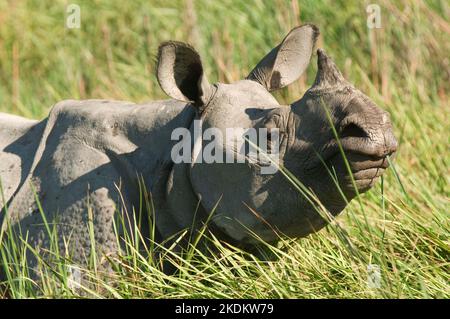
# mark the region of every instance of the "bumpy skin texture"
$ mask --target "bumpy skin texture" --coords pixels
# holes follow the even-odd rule
[[[37,121],[29,120],[14,115],[4,114],[0,114],[0,150],[2,150],[0,153],[0,182],[2,186],[4,197],[0,196],[0,211],[5,204],[2,200],[10,198],[25,178],[22,174],[23,171],[29,171],[33,160],[31,154],[34,154],[39,143],[45,122],[38,123]]]
[[[280,233],[300,237],[320,229],[327,223],[286,179],[281,172],[262,176],[258,166],[247,163],[235,164],[211,163],[175,164],[171,158],[171,150],[176,141],[171,140],[172,130],[182,127],[193,130],[193,119],[202,119],[203,129],[214,127],[223,132],[228,128],[279,128],[282,133],[280,153],[281,163],[314,192],[333,215],[340,213],[347,203],[326,171],[333,165],[338,181],[349,201],[356,195],[351,185],[325,110],[329,111],[331,120],[342,138],[341,143],[348,157],[360,192],[367,191],[387,166],[386,157],[396,151],[396,143],[388,116],[362,93],[346,82],[329,57],[322,50],[318,51],[318,74],[313,86],[302,99],[289,106],[280,106],[269,92],[283,87],[296,80],[308,65],[318,33],[317,27],[306,25],[292,30],[280,44],[263,58],[247,79],[231,84],[208,84],[199,55],[188,45],[177,42],[166,42],[160,47],[158,61],[158,80],[166,93],[176,99],[142,104],[99,100],[64,101],[55,105],[46,120],[37,122],[0,114],[0,174],[6,197],[8,216],[3,212],[0,216],[4,228],[8,224],[27,233],[30,245],[46,248],[50,245],[43,218],[57,226],[60,251],[68,250],[75,262],[84,263],[89,259],[91,245],[88,224],[91,215],[96,247],[102,255],[114,254],[118,249],[113,228],[114,214],[118,211],[125,215],[126,224],[132,225],[140,206],[137,176],[142,176],[146,189],[151,192],[155,206],[156,239],[162,241],[187,228],[200,227],[213,209],[214,213],[209,225],[218,236],[235,244],[254,245],[256,241],[249,230],[265,241],[276,241]],[[145,237],[149,228],[144,222],[141,231]],[[42,205],[44,215],[39,212],[36,197]],[[325,166],[316,156],[323,157]],[[36,261],[30,256],[30,266]],[[224,153],[228,146],[223,144]]]
[[[59,237],[69,241],[69,253],[75,260],[82,261],[89,256],[90,240],[88,229],[88,205],[92,210],[94,231],[97,249],[105,253],[114,253],[117,248],[112,223],[116,208],[124,203],[129,214],[127,218],[133,220],[132,207],[139,207],[139,191],[136,181],[138,173],[144,175],[147,188],[152,190],[159,177],[170,167],[171,131],[178,127],[189,127],[194,115],[194,110],[181,102],[167,101],[138,105],[131,103],[95,100],[85,101],[63,101],[54,106],[47,120],[45,129],[40,139],[31,169],[8,204],[9,222],[13,225],[19,224],[22,232],[29,231],[28,240],[33,246],[49,247],[49,239],[35,197],[36,193],[42,206],[47,221],[56,223]],[[20,169],[2,182],[6,185],[19,185]],[[60,249],[65,250],[67,244],[60,240]],[[9,154],[6,147],[0,156],[5,156]],[[37,130],[33,125],[29,130]],[[119,197],[119,188],[123,199]]]

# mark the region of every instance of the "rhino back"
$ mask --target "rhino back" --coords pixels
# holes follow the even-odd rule
[[[53,135],[57,136],[57,142],[60,149],[64,144],[66,148],[81,144],[90,149],[89,154],[101,153],[114,161],[125,174],[129,169],[133,170],[132,174],[138,173],[147,177],[150,181],[156,177],[162,163],[171,162],[170,152],[175,141],[171,141],[171,135],[174,129],[181,127],[189,128],[195,114],[194,110],[183,102],[172,100],[157,101],[140,104],[118,101],[97,100],[69,101],[60,102],[53,112],[57,114],[54,121]],[[83,165],[77,164],[73,169],[82,169]],[[73,176],[69,178],[74,180],[78,176]],[[65,152],[62,152],[63,157],[67,157]],[[52,143],[47,142],[47,148]],[[86,159],[91,158],[88,154]],[[59,172],[61,176],[65,173]]]

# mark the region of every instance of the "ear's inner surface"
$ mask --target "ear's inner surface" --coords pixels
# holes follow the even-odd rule
[[[201,80],[203,76],[203,69],[201,64],[193,63],[187,66],[187,72],[183,70],[185,72],[178,72],[175,70],[173,71],[177,74],[175,78],[177,85],[187,98],[191,101],[198,103],[198,100],[203,94],[201,86]],[[176,70],[177,61],[174,66]]]
[[[199,55],[194,48],[185,43],[173,41],[162,43],[158,52],[157,79],[164,92],[172,98],[186,102],[194,102],[196,106],[202,106],[205,102],[205,93],[207,93],[210,85],[204,75],[202,62]]]
[[[315,26],[311,24],[308,24],[292,29],[279,45],[270,51],[258,64],[250,73],[247,79],[253,80],[265,86],[268,91],[276,90],[288,85],[299,78],[306,69],[309,64],[311,56],[313,52],[315,44],[319,35],[319,29]]]

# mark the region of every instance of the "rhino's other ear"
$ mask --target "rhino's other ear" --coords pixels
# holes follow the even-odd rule
[[[319,35],[319,29],[314,25],[310,24],[306,24],[292,29],[279,45],[270,51],[258,64],[250,73],[247,79],[253,80],[261,84],[266,87],[268,91],[277,90],[291,83],[299,78],[306,69],[309,64],[312,53],[317,39]]]
[[[161,43],[158,51],[157,64],[157,78],[161,87],[166,94],[175,99],[187,102],[192,102],[197,106],[201,106],[206,103],[205,99],[210,89],[210,86],[203,72],[203,66],[199,55],[194,48],[185,43],[173,41]]]

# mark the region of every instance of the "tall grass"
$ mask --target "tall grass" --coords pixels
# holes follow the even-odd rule
[[[81,296],[122,298],[139,297],[218,297],[231,298],[364,297],[387,298],[450,297],[449,200],[449,153],[450,111],[448,97],[450,86],[449,6],[447,1],[376,1],[381,6],[382,29],[367,29],[366,2],[330,1],[246,1],[242,0],[206,1],[75,1],[81,6],[81,29],[68,29],[64,27],[67,1],[0,1],[0,110],[35,118],[44,118],[53,103],[66,98],[101,98],[140,101],[165,98],[157,84],[154,72],[154,55],[161,40],[174,39],[192,42],[201,52],[210,81],[230,82],[243,78],[259,59],[294,26],[304,22],[314,22],[320,27],[322,35],[319,44],[335,59],[347,78],[390,113],[400,145],[393,165],[373,189],[350,203],[343,214],[324,230],[301,240],[283,239],[278,246],[267,248],[279,258],[277,262],[263,262],[236,248],[222,244],[207,234],[217,251],[209,255],[193,246],[187,258],[180,258],[169,250],[160,249],[179,269],[175,276],[164,275],[158,261],[144,251],[154,251],[155,247],[143,247],[138,233],[129,234],[125,240],[127,244],[121,255],[111,260],[114,270],[112,278],[104,278],[97,268],[95,256],[86,269],[71,269],[70,257],[59,252],[58,268],[40,264],[47,280],[36,290],[23,256],[34,248],[26,246],[26,233],[21,242],[11,240],[12,236],[4,236],[0,255],[9,297],[45,296],[50,297],[72,297]],[[313,81],[316,67],[314,62],[300,81],[275,95],[281,103],[290,103],[298,99]],[[367,280],[369,263],[380,267],[381,283],[380,288],[369,288]],[[78,286],[73,273],[82,275],[91,285]],[[151,203],[143,206],[151,210]]]

